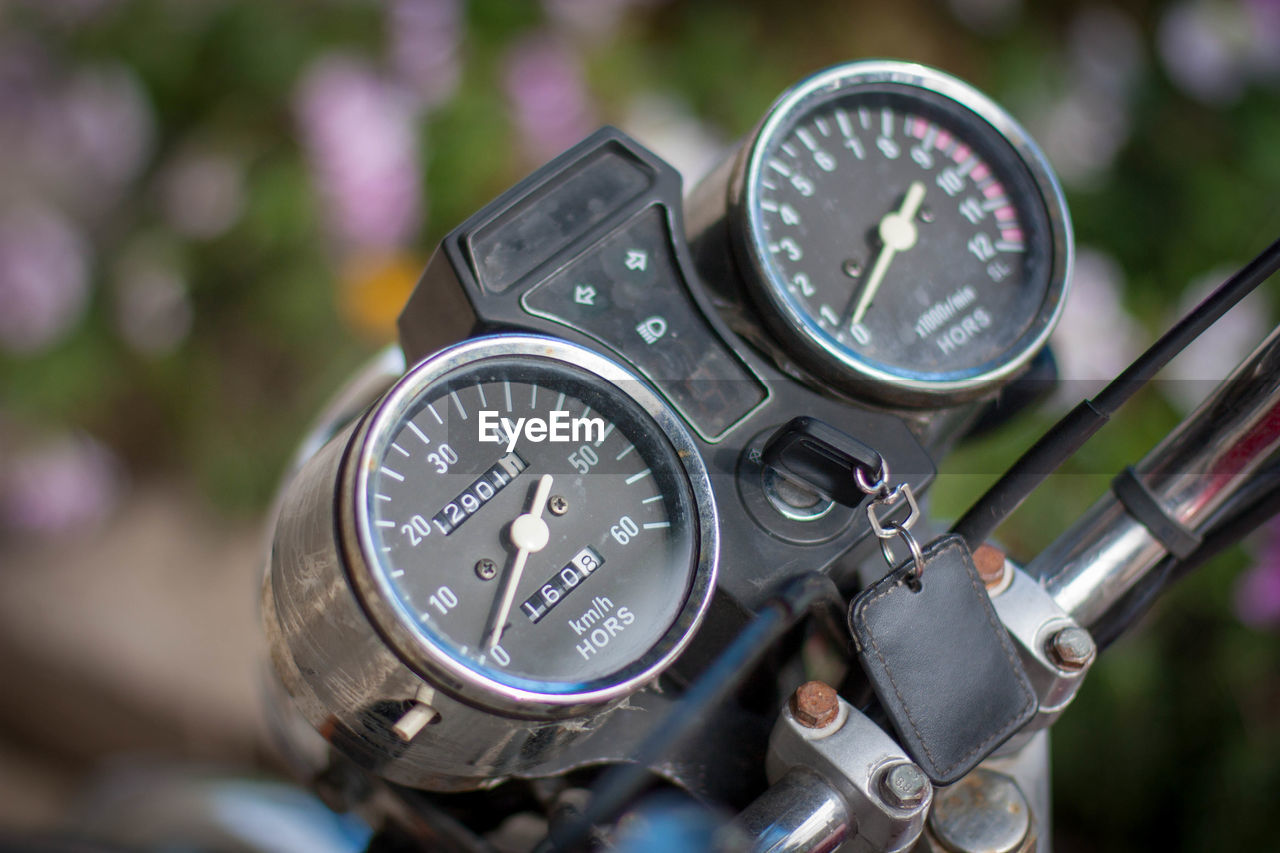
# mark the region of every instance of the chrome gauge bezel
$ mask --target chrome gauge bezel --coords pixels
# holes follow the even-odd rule
[[[719,549],[718,521],[709,477],[695,444],[673,410],[639,378],[610,359],[584,347],[557,339],[533,335],[503,334],[472,339],[445,349],[415,366],[367,413],[355,430],[344,455],[338,504],[339,546],[348,580],[373,628],[401,660],[420,677],[458,699],[506,714],[551,717],[569,715],[620,700],[653,680],[684,651],[705,615],[715,586]],[[457,371],[486,360],[513,356],[556,363],[589,372],[635,403],[655,422],[679,461],[691,495],[696,554],[693,576],[686,600],[668,630],[643,656],[611,675],[582,684],[581,689],[540,691],[517,686],[487,676],[458,659],[406,614],[374,547],[367,495],[371,479],[401,423],[417,401],[435,385]]]
[[[845,64],[817,73],[788,90],[775,102],[742,149],[729,185],[728,211],[734,250],[749,292],[764,316],[765,324],[781,341],[784,356],[794,358],[806,371],[844,391],[894,404],[935,406],[980,397],[1021,370],[1046,344],[1062,312],[1070,279],[1074,249],[1070,219],[1063,192],[1045,156],[1019,123],[989,98],[957,78],[919,64],[887,60],[869,60]],[[965,371],[929,374],[885,369],[833,341],[770,273],[768,245],[759,216],[762,175],[773,140],[822,103],[844,96],[858,88],[888,85],[917,88],[948,99],[989,125],[1012,149],[1027,170],[1043,204],[1049,225],[1050,263],[1041,309],[1029,329],[997,359]]]

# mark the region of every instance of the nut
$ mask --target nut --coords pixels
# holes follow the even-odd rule
[[[838,697],[835,689],[820,681],[809,681],[797,688],[790,701],[790,707],[793,715],[800,724],[808,728],[824,728],[836,719],[839,709]]]
[[[880,792],[885,802],[893,807],[901,809],[912,809],[922,803],[929,788],[929,781],[921,769],[913,763],[904,763],[892,766],[882,776],[880,782]]]
[[[1006,556],[1001,550],[989,544],[982,544],[973,553],[973,559],[978,572],[979,576],[989,591],[993,591],[1001,587],[1005,580],[1007,571]]]
[[[1096,647],[1089,633],[1081,627],[1073,626],[1058,630],[1048,642],[1047,651],[1050,658],[1063,669],[1072,670],[1080,670],[1091,661],[1096,651]]]

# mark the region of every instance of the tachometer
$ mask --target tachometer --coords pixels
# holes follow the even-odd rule
[[[967,84],[932,69],[902,62],[866,61],[835,67],[803,82],[779,99],[746,145],[729,195],[729,230],[739,271],[766,324],[793,358],[825,382],[892,402],[932,404],[979,395],[1020,368],[1044,345],[1060,311],[1070,267],[1071,244],[1069,220],[1062,194],[1046,161],[1025,132],[1006,112]]]

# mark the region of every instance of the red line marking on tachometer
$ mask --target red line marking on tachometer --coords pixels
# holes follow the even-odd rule
[[[1005,195],[1005,191],[1001,183],[997,181],[992,183],[983,189],[983,194],[988,198],[993,198]]]
[[[970,175],[971,179],[976,182],[980,182],[986,179],[991,173],[989,167],[984,163],[980,163],[970,171]]]
[[[1015,208],[1011,205],[1006,205],[994,211],[997,221],[1015,221],[1017,217]]]
[[[971,155],[971,149],[966,145],[959,143],[951,153],[951,156],[954,162],[958,164],[962,163]]]
[[[952,141],[952,136],[947,130],[941,130],[938,135],[935,144],[936,149],[945,151]]]

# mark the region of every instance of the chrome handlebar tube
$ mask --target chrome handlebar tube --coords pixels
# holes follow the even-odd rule
[[[1170,553],[1170,525],[1176,537],[1193,543],[1209,518],[1252,477],[1280,446],[1280,332],[1278,328],[1189,416],[1134,467],[1133,473],[1167,526],[1163,541],[1123,505],[1113,490],[1101,498],[1075,524],[1027,566],[1027,573],[1039,578],[1053,600],[1082,625],[1093,627],[1110,609]]]

